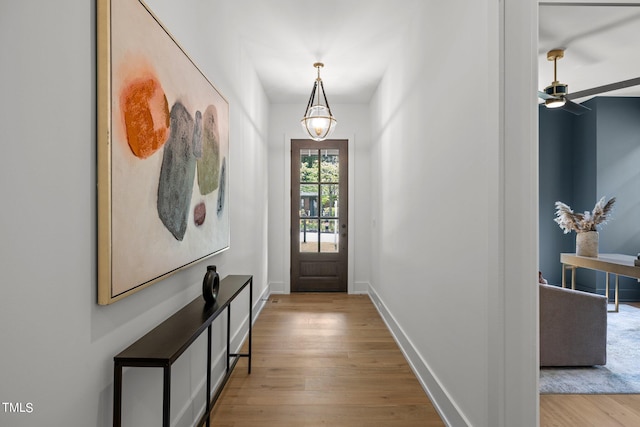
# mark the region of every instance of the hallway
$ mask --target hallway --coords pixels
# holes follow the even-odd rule
[[[242,365],[247,366],[244,359],[240,361],[213,410],[213,424],[217,426],[306,426],[329,425],[352,426],[440,426],[444,425],[410,368],[386,326],[368,296],[328,293],[312,294],[272,295],[256,322],[253,331],[253,350],[252,373],[248,375]]]

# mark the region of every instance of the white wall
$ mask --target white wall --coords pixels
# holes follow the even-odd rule
[[[537,379],[535,245],[537,218],[535,186],[537,160],[534,148],[533,105],[534,49],[531,4],[499,6],[491,1],[456,1],[425,4],[422,14],[416,14],[371,103],[373,141],[371,171],[372,199],[372,255],[371,294],[444,418],[453,426],[537,426]],[[521,66],[511,74],[521,89],[514,90],[499,77],[507,67]],[[509,8],[511,22],[530,19],[500,31],[503,8]],[[514,111],[502,109],[508,93],[520,96],[510,103]],[[526,45],[519,59],[512,48],[518,43]],[[516,39],[509,45],[502,42],[502,37]],[[507,126],[518,129],[509,133],[504,130]],[[506,122],[507,115],[516,120]],[[525,223],[516,225],[518,217]]]
[[[370,206],[371,189],[370,180],[370,122],[367,104],[330,104],[332,111],[338,122],[337,128],[331,138],[349,140],[349,196],[349,289],[349,293],[362,293],[368,291],[370,269],[370,226],[371,219]],[[269,226],[269,280],[271,293],[288,293],[290,289],[289,275],[290,259],[289,227],[290,221],[290,139],[307,139],[300,125],[300,120],[304,113],[306,101],[302,99],[300,104],[271,104],[270,109],[269,146],[269,216],[271,220]],[[310,80],[310,86],[314,83]],[[330,90],[327,95],[331,96]]]
[[[256,307],[263,292],[267,290],[267,131],[268,103],[252,67],[233,33],[233,21],[225,19],[229,1],[146,1],[207,76],[229,100],[231,121],[230,168],[231,249],[107,307],[96,305],[96,141],[95,6],[93,1],[64,0],[55,2],[40,0],[33,2],[3,2],[0,8],[0,45],[3,51],[0,117],[3,153],[0,157],[0,223],[2,228],[0,298],[0,401],[32,403],[32,414],[6,414],[0,405],[0,425],[111,426],[113,356],[163,320],[200,294],[206,263],[216,263],[221,275],[249,273],[254,275]],[[124,376],[125,398],[124,425],[153,426],[160,425],[161,379],[160,369],[128,369]],[[206,354],[202,338],[174,366],[173,416],[175,425],[191,425],[205,399],[196,395],[196,407],[189,407],[188,400],[203,387]],[[239,338],[237,327],[246,310],[234,310],[232,332]]]
[[[375,142],[372,183],[379,191],[374,194],[373,260],[372,287],[377,296],[415,347],[434,377],[431,387],[438,386],[459,406],[459,420],[450,419],[453,425],[487,425],[488,315],[488,281],[490,264],[487,251],[494,237],[487,234],[491,218],[490,205],[496,205],[491,170],[497,161],[488,157],[487,147],[497,143],[497,129],[489,127],[496,119],[497,111],[477,108],[476,104],[463,102],[465,93],[487,93],[487,74],[475,72],[478,68],[487,68],[488,34],[485,22],[477,23],[478,14],[486,14],[484,3],[479,2],[462,10],[453,6],[444,6],[416,18],[396,59],[388,70],[372,104]],[[453,21],[466,31],[446,33],[451,42],[443,44],[435,37],[437,30]]]

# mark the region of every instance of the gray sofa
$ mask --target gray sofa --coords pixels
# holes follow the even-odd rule
[[[540,332],[540,366],[583,366],[602,365],[606,364],[607,314],[607,301],[605,296],[548,285],[539,284]]]

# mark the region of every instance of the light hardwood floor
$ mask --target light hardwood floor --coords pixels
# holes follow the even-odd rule
[[[261,426],[295,427],[328,425],[345,427],[354,426],[381,427],[444,426],[415,377],[368,296],[339,294],[293,294],[272,296],[254,325],[252,373],[248,376],[244,359],[240,361],[213,410],[213,425],[222,427]],[[640,426],[640,395],[540,395],[540,427],[579,427]]]
[[[540,427],[548,427],[640,427],[640,395],[540,395]]]
[[[289,427],[310,426],[427,427],[444,426],[368,296],[339,294],[293,294],[272,296],[255,323],[253,331],[252,374],[247,374],[245,359],[239,362],[214,408],[212,425],[223,427],[232,426],[268,426]]]

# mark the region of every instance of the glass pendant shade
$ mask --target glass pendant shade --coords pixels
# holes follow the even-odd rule
[[[336,119],[331,114],[328,108],[322,105],[316,105],[311,107],[310,107],[305,117],[301,120],[301,124],[306,133],[314,140],[319,141],[326,139],[333,133],[337,124]]]
[[[337,122],[333,116],[327,100],[322,81],[320,77],[320,69],[324,65],[321,63],[315,63],[314,65],[318,70],[318,76],[314,84],[305,112],[304,116],[301,120],[301,124],[303,129],[311,139],[318,141],[324,140],[330,136],[335,129]]]

